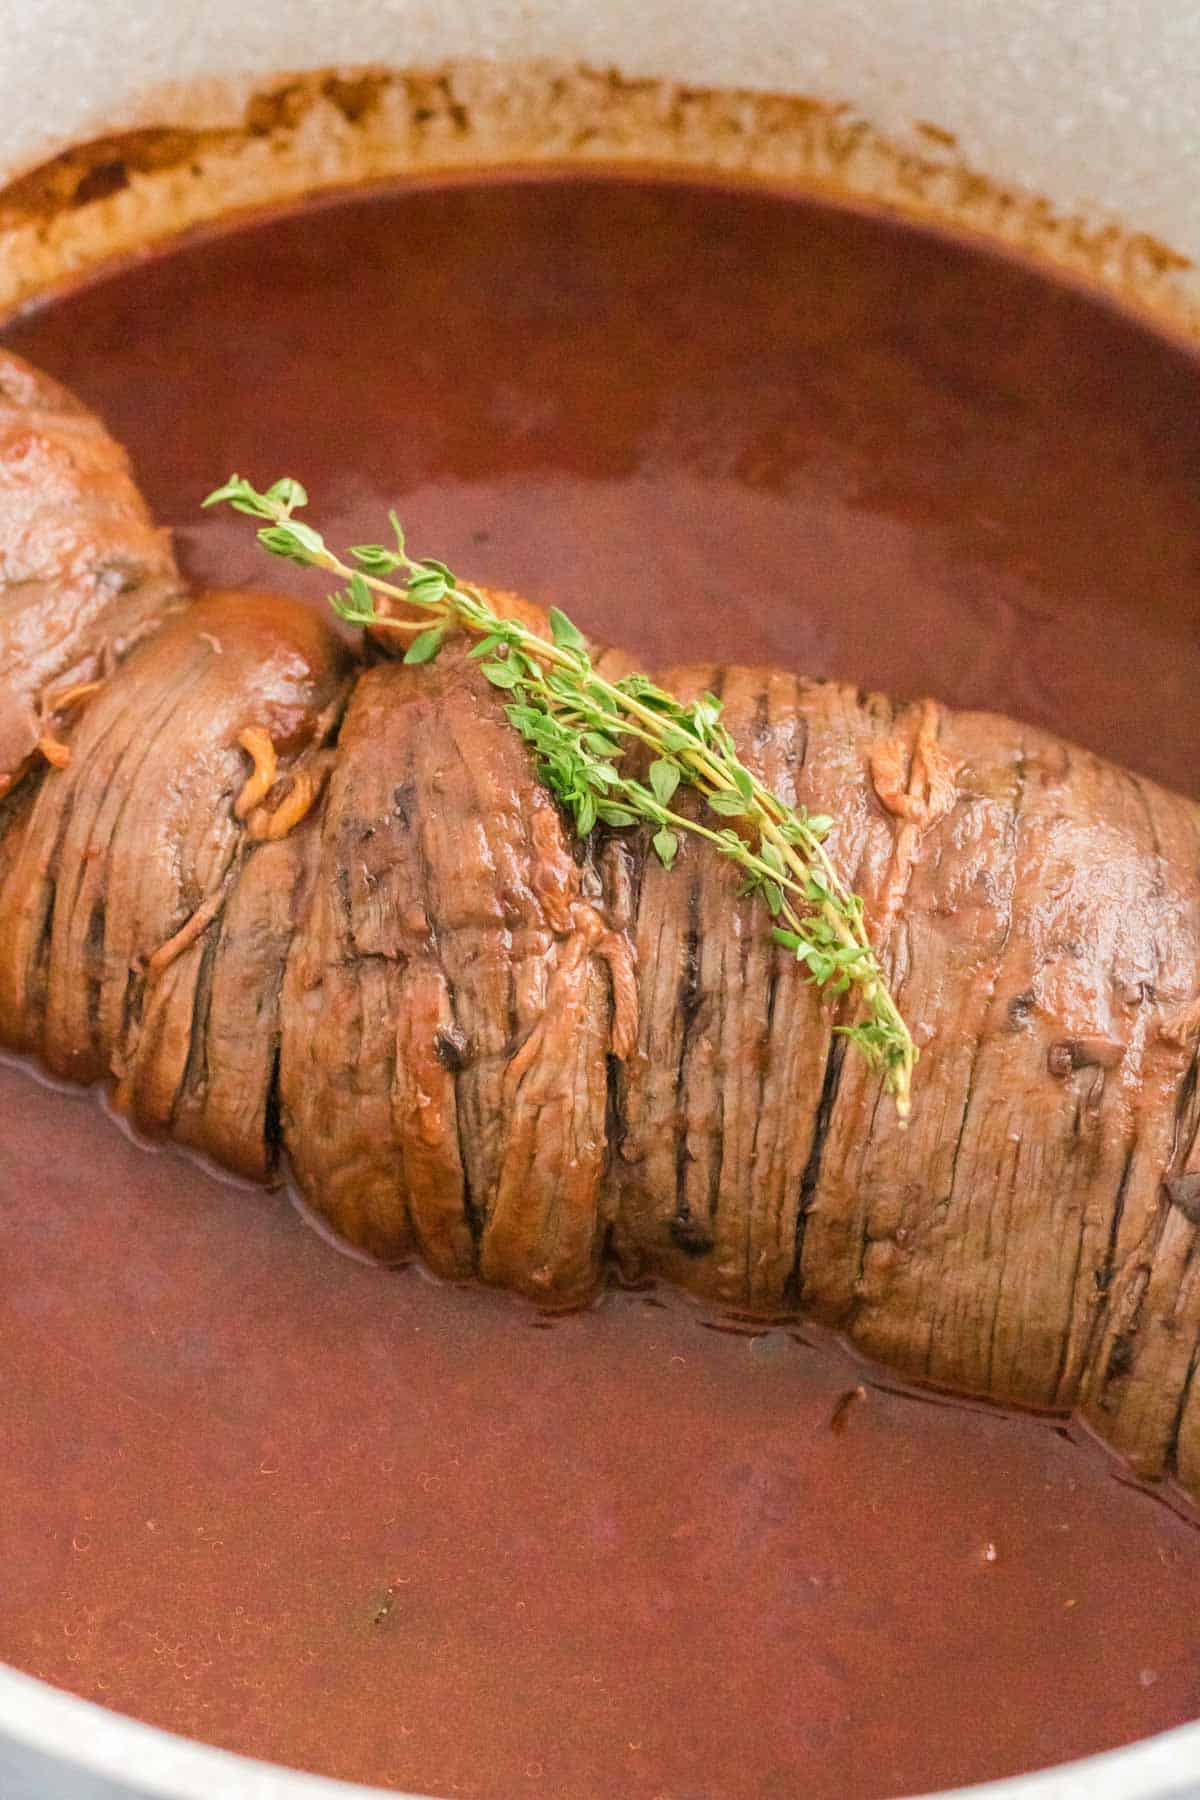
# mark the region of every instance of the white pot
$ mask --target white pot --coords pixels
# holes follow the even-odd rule
[[[77,143],[107,135],[108,144],[65,167],[57,211],[0,204],[0,309],[106,254],[222,210],[362,176],[485,159],[646,159],[793,176],[954,221],[1077,269],[1191,332],[1200,318],[1200,209],[1200,6],[1176,0],[726,0],[338,0],[279,0],[257,7],[221,0],[194,7],[121,0],[0,0],[0,186]],[[0,1667],[0,1800],[115,1800],[133,1795],[218,1800],[301,1800],[377,1792],[269,1767],[171,1737]],[[1200,1724],[1088,1762],[970,1791],[1015,1800],[1178,1800],[1200,1795]],[[388,100],[369,129],[359,126],[312,70],[436,70],[449,63],[447,80],[381,76]],[[198,130],[195,154],[167,167],[141,168],[117,134],[161,125]],[[286,73],[300,72],[294,109],[266,100],[266,131],[242,133],[248,100],[277,94]],[[90,200],[76,185],[92,166],[109,171]]]

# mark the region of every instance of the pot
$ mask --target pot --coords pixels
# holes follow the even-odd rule
[[[1179,331],[1200,333],[1200,193],[1193,176],[1194,122],[1200,114],[1200,20],[1177,0],[1095,8],[1032,0],[1017,10],[966,0],[950,11],[909,0],[863,8],[853,0],[743,0],[734,10],[716,0],[644,0],[636,7],[551,6],[543,0],[463,0],[437,9],[412,0],[345,0],[336,10],[297,0],[254,11],[229,0],[211,0],[197,17],[131,0],[0,0],[0,311],[16,306],[99,261],[229,211],[406,170],[495,162],[646,161],[797,181],[962,226],[1082,274]],[[379,1792],[273,1767],[170,1736],[0,1666],[0,1795],[3,1800],[209,1800],[314,1800]],[[1200,1723],[1086,1762],[969,1790],[999,1800],[1180,1800],[1200,1793]]]

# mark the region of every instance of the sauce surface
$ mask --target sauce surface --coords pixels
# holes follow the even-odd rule
[[[0,1188],[6,1271],[0,1293],[0,1656],[104,1703],[226,1746],[347,1777],[445,1794],[868,1799],[998,1776],[1125,1742],[1200,1711],[1200,1535],[1051,1424],[897,1392],[800,1328],[742,1331],[665,1294],[612,1294],[593,1312],[550,1322],[505,1299],[368,1268],[333,1254],[282,1201],[128,1142],[88,1097],[58,1093],[2,1066]],[[226,473],[300,476],[332,541],[373,540],[394,502],[417,546],[492,584],[521,588],[654,661],[709,655],[763,660],[1029,717],[1193,792],[1200,704],[1200,369],[1192,358],[1100,303],[1014,263],[896,223],[791,199],[639,179],[431,184],[342,201],[191,242],[61,299],[4,336],[103,412],[197,581],[313,585],[261,557],[244,522],[196,510]]]

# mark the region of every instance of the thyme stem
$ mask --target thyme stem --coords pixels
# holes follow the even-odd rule
[[[224,502],[261,521],[258,540],[270,553],[329,572],[346,586],[329,597],[342,620],[410,638],[404,660],[415,665],[436,658],[449,631],[457,625],[482,640],[471,652],[485,677],[507,696],[505,715],[536,755],[538,774],[572,817],[579,836],[587,837],[599,822],[616,829],[641,824],[652,826],[655,855],[670,870],[683,833],[705,840],[740,868],[745,880],[740,894],[760,896],[773,920],[772,937],[804,966],[809,979],[831,998],[857,989],[862,1017],[837,1027],[882,1075],[903,1124],[910,1111],[912,1074],[918,1053],[867,933],[863,903],[841,880],[825,844],[835,821],[789,806],[754,777],[741,761],[712,694],[685,704],[641,674],[610,682],[593,668],[584,635],[558,609],[550,609],[550,639],[494,612],[483,592],[434,559],[412,559],[395,513],[390,515],[396,546],[359,545],[342,557],[329,549],[320,533],[292,516],[308,499],[300,483],[285,477],[263,492],[236,475],[206,498],[205,507]],[[680,786],[694,787],[711,813],[740,822],[741,830],[692,818],[671,804]],[[653,752],[646,782],[630,774],[620,764],[631,741]],[[412,609],[405,618],[378,611],[376,596]]]

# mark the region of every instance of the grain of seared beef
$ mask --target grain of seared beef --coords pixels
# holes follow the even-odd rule
[[[154,527],[131,478],[125,454],[95,418],[61,387],[13,354],[0,350],[0,796],[10,789],[35,756],[39,741],[69,734],[70,714],[58,721],[55,701],[85,685],[104,678],[182,595],[166,533]]]
[[[297,604],[267,596],[214,594],[197,599],[124,663],[88,708],[75,735],[70,765],[42,782],[5,836],[0,895],[0,1033],[10,1046],[35,1053],[58,1075],[82,1081],[113,1078],[133,1120],[147,1130],[171,1130],[238,1169],[266,1172],[266,1125],[278,1037],[278,997],[307,836],[302,826],[280,842],[257,842],[234,813],[249,767],[238,740],[247,729],[266,729],[278,749],[281,802],[291,762],[321,753],[315,739],[332,731],[350,660],[320,620]]]
[[[605,1165],[610,988],[602,951],[583,950],[574,915],[601,917],[583,896],[587,872],[570,857],[554,805],[530,777],[527,753],[476,674],[466,675],[459,655],[425,669],[386,664],[362,676],[345,721],[324,819],[318,881],[289,968],[285,993],[281,1080],[284,1140],[305,1193],[351,1241],[388,1258],[420,1252],[441,1274],[484,1277],[547,1297],[578,1302],[596,1283],[608,1214],[600,1192]]]
[[[1173,1472],[1200,1494],[1200,1148],[1196,1042],[1200,1027],[1200,808],[1045,733],[995,716],[908,705],[767,669],[668,670],[663,680],[683,695],[713,688],[746,761],[786,799],[835,817],[831,854],[866,908],[902,1009],[923,1048],[907,1133],[879,1081],[834,1031],[844,1020],[770,941],[760,906],[737,896],[738,872],[690,840],[667,873],[635,832],[575,843],[487,682],[459,643],[423,669],[384,660],[357,676],[333,637],[299,603],[246,595],[198,599],[107,676],[74,730],[69,764],[0,801],[0,1040],[79,1080],[109,1079],[134,1118],[254,1175],[269,1174],[280,1137],[303,1195],[347,1240],[391,1261],[418,1255],[442,1275],[490,1281],[559,1305],[586,1300],[611,1262],[762,1317],[801,1307],[908,1374],[1004,1401],[1078,1408],[1145,1473]],[[0,704],[19,714],[33,690],[25,666],[0,678]],[[53,635],[65,613],[56,588],[36,589]]]

